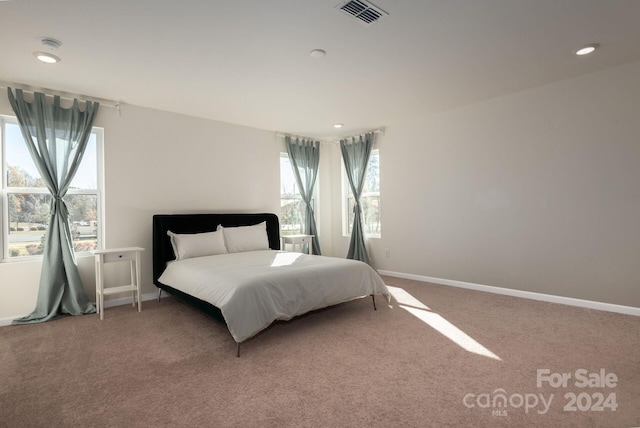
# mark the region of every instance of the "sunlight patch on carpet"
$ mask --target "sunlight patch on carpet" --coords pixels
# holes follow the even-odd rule
[[[388,290],[399,305],[404,305],[413,307],[425,310],[430,311],[431,309],[425,305],[405,290],[401,288],[387,285]]]
[[[425,305],[405,290],[397,287],[387,286],[390,292],[400,307],[407,311],[440,333],[465,350],[472,353],[497,360],[502,361],[500,357],[493,353],[457,327],[438,314],[433,312]]]

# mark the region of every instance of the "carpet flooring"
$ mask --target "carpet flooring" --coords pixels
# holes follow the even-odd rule
[[[384,277],[394,296],[390,305],[377,297],[378,311],[374,311],[370,299],[362,299],[317,311],[287,322],[279,322],[243,344],[241,358],[236,357],[235,343],[223,325],[171,297],[144,303],[141,314],[129,306],[106,308],[104,322],[95,315],[63,317],[44,324],[0,327],[0,426],[8,427],[503,427],[640,427],[640,318],[400,279]]]

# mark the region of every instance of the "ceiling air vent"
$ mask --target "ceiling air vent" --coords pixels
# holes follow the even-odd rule
[[[389,14],[376,6],[364,0],[349,0],[338,5],[337,8],[344,13],[349,15],[355,18],[363,24],[369,26],[378,21]]]

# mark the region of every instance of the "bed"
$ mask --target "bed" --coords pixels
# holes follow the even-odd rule
[[[212,316],[226,325],[237,346],[237,356],[240,357],[240,344],[266,328],[276,320],[288,320],[309,312],[371,295],[375,310],[375,295],[382,295],[389,301],[390,294],[380,276],[368,265],[359,261],[280,251],[279,218],[273,213],[247,214],[167,214],[153,216],[153,280],[159,291],[158,299],[163,290]]]

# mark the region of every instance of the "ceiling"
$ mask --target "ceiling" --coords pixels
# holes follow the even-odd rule
[[[369,27],[336,9],[341,0],[10,0],[0,2],[0,83],[123,102],[126,115],[126,103],[258,128],[330,140],[377,127],[391,127],[407,120],[610,67],[640,60],[640,0],[372,0],[389,15]],[[43,49],[41,38],[52,37],[63,43],[56,53],[63,60],[53,66],[36,61],[32,52]],[[578,48],[594,41],[602,46],[593,54],[581,58],[572,53]],[[314,58],[309,54],[312,49],[325,49],[326,57]],[[333,129],[334,123],[344,123],[343,129]]]

